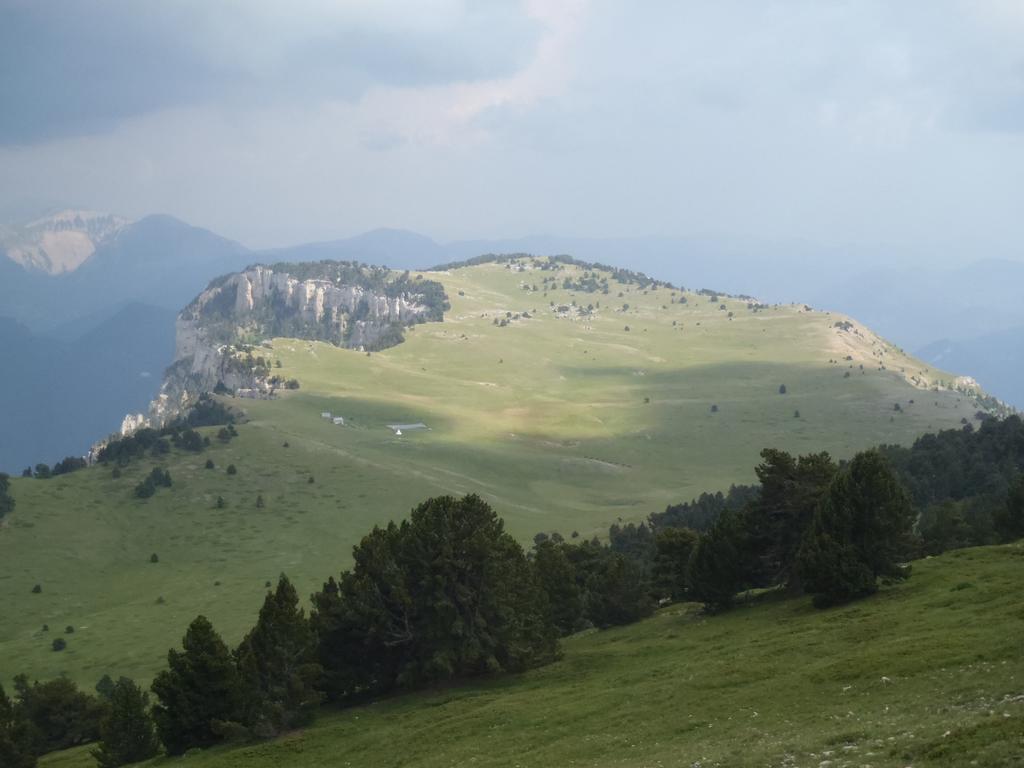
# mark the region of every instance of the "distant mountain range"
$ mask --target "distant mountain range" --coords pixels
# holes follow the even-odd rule
[[[84,452],[93,440],[117,428],[124,413],[142,406],[155,394],[163,367],[171,362],[174,314],[203,290],[212,278],[257,263],[351,260],[403,269],[422,268],[488,253],[570,254],[582,259],[635,269],[684,286],[753,295],[766,302],[801,302],[850,314],[903,347],[948,370],[976,377],[993,395],[1024,408],[1024,304],[1016,299],[1024,278],[1024,262],[988,260],[961,269],[892,269],[866,264],[856,254],[832,251],[826,254],[804,244],[736,245],[711,239],[652,237],[598,239],[546,236],[440,243],[414,232],[384,228],[346,239],[258,251],[168,216],[154,215],[132,222],[111,214],[70,210],[0,228],[0,318],[9,318],[0,328],[8,375],[0,385],[0,470],[11,471],[30,463]],[[53,428],[40,427],[39,413],[52,414]]]

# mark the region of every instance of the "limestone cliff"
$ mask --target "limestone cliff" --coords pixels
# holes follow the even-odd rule
[[[217,279],[180,313],[176,322],[176,350],[174,363],[167,369],[160,392],[143,423],[159,427],[187,409],[201,394],[224,388],[254,396],[269,396],[284,383],[277,379],[258,345],[275,335],[322,341],[353,349],[378,350],[401,343],[405,326],[430,321],[441,321],[448,303],[442,286],[437,282],[393,274],[386,269],[345,262],[321,262],[252,267]],[[139,418],[124,422],[129,432],[141,426]]]

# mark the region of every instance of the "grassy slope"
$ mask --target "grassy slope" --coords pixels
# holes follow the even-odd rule
[[[524,675],[408,696],[321,717],[313,727],[268,744],[214,750],[187,758],[192,768],[372,766],[481,766],[751,766],[872,766],[876,768],[977,765],[992,768],[1024,765],[1024,612],[1018,594],[1024,564],[1024,543],[1013,546],[959,551],[916,563],[911,580],[851,606],[817,612],[806,598],[762,602],[711,618],[701,617],[691,605],[674,606],[635,626],[569,638],[562,661]],[[84,768],[92,762],[79,750],[45,760],[46,768]],[[176,765],[177,761],[159,759],[154,765]]]
[[[432,494],[478,492],[492,502],[516,535],[527,541],[538,530],[602,534],[615,519],[638,520],[672,502],[752,479],[758,451],[768,445],[800,451],[827,449],[842,457],[879,442],[906,442],[924,431],[957,425],[975,407],[958,393],[913,390],[900,373],[934,375],[866,331],[841,333],[830,326],[839,317],[788,306],[750,314],[744,301],[724,299],[728,310],[690,293],[688,305],[672,304],[666,288],[648,295],[618,285],[609,296],[552,291],[548,296],[520,290],[520,281],[539,282],[545,273],[515,273],[493,264],[440,274],[453,300],[446,322],[416,327],[404,345],[371,355],[293,340],[275,340],[273,354],[304,387],[273,402],[240,401],[251,417],[237,440],[198,456],[174,454],[166,462],[175,484],[146,502],[132,498],[132,489],[153,462],[135,462],[118,481],[100,467],[48,481],[14,480],[18,508],[0,537],[0,680],[22,671],[45,678],[64,672],[90,687],[103,673],[149,679],[194,614],[205,612],[232,643],[251,625],[266,582],[285,570],[306,594],[349,563],[351,546],[375,524],[405,515],[416,502]],[[587,321],[555,317],[546,306],[601,301],[600,315]],[[383,425],[421,420],[433,428],[396,437]],[[539,317],[496,328],[493,317],[536,308]],[[51,638],[69,624],[77,628],[63,653],[50,651]],[[336,427],[318,417],[323,409],[346,416],[349,426]],[[231,461],[240,467],[234,478],[222,471]],[[214,472],[201,468],[208,455],[218,464]],[[226,510],[213,509],[218,494],[228,501]],[[254,508],[258,492],[266,498],[265,509]],[[626,301],[628,313],[610,310]]]

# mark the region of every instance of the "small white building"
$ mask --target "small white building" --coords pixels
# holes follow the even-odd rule
[[[331,419],[332,415],[330,411],[326,411],[321,413],[321,418],[326,419]]]
[[[340,425],[344,426],[345,422],[343,417],[337,416],[339,417],[333,417],[332,421],[334,425]]]

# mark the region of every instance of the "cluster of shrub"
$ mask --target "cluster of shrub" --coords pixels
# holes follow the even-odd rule
[[[195,431],[195,427],[233,424],[236,418],[232,410],[205,393],[186,413],[167,426],[159,430],[143,428],[128,436],[112,439],[99,451],[98,460],[104,464],[114,462],[116,466],[125,467],[132,459],[147,455],[158,456],[168,453],[172,446],[199,453],[210,443]],[[48,479],[82,469],[89,465],[85,458],[69,455],[52,466],[42,463],[24,469],[20,475],[24,478]]]
[[[508,267],[522,260],[529,260],[531,267],[543,271],[564,269],[565,265],[575,266],[591,272],[599,271],[609,273],[612,279],[624,284],[635,284],[641,288],[654,289],[662,287],[679,290],[683,290],[669,282],[657,280],[643,273],[599,263],[580,260],[567,255],[556,255],[544,257],[538,257],[525,253],[516,253],[512,254],[487,254],[460,261],[449,262],[432,267],[430,271],[444,271],[489,263],[504,264]]]
[[[87,462],[83,457],[67,456],[51,467],[44,463],[39,463],[32,467],[26,467],[20,475],[24,478],[49,479],[53,477],[79,470],[87,466]]]
[[[120,467],[127,466],[132,460],[149,455],[156,457],[169,453],[172,447],[200,454],[211,442],[197,431],[197,427],[225,425],[218,436],[222,433],[237,434],[234,429],[236,418],[234,411],[205,393],[185,414],[161,429],[142,428],[127,436],[109,440],[98,453],[97,460],[104,464],[112,463]]]
[[[166,469],[155,467],[146,478],[135,487],[134,494],[137,498],[143,499],[152,497],[156,492],[159,487],[171,487],[172,483],[171,475]]]

